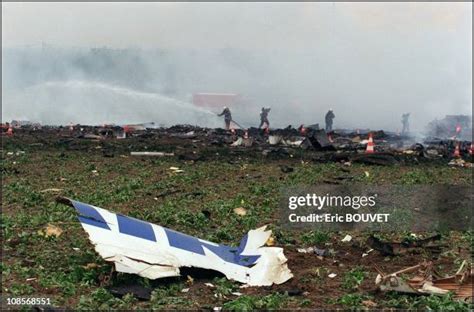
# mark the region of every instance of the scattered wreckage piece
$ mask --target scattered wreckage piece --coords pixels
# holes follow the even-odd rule
[[[193,131],[191,131],[184,133],[173,133],[168,136],[173,137],[185,139],[192,139],[197,137],[197,134],[196,136],[195,131],[191,130]]]
[[[244,139],[241,137],[238,138],[238,139],[231,144],[230,145],[234,147],[238,146],[242,146],[244,143]]]
[[[392,165],[398,164],[399,162],[395,156],[393,154],[389,153],[377,153],[375,154],[362,154],[351,157],[351,162],[356,163],[361,163],[369,165],[379,165],[383,166]]]
[[[429,243],[436,241],[441,239],[441,234],[436,235],[432,236],[425,239],[411,240],[405,240],[401,242],[383,242],[378,238],[372,235],[370,235],[366,242],[368,246],[375,250],[380,252],[383,256],[393,256],[405,253],[411,249],[418,248],[424,248],[434,253],[439,253],[441,246],[439,245],[433,245]]]
[[[242,145],[245,147],[251,147],[254,143],[254,139],[252,138],[243,138]]]
[[[330,142],[328,137],[326,131],[321,129],[322,130],[311,130],[307,135],[305,140],[307,143],[303,142],[303,146],[308,146],[309,142],[312,147],[316,150],[321,151],[335,151],[335,149],[334,145]]]
[[[100,140],[104,139],[104,137],[100,135],[90,134],[83,134],[85,135],[80,135],[79,138],[89,139],[96,140]]]
[[[325,249],[321,249],[315,246],[314,247],[300,248],[297,249],[298,253],[304,253],[315,254],[318,256],[323,257],[332,255],[332,252],[329,250]]]
[[[447,164],[450,166],[461,167],[470,168],[474,167],[474,163],[464,161],[463,159],[459,158],[455,159],[453,159]]]
[[[268,137],[268,141],[270,145],[276,145],[281,143],[283,138],[282,136],[278,135],[271,135]]]
[[[124,285],[109,287],[108,290],[111,294],[117,297],[122,297],[128,294],[133,294],[134,297],[140,300],[150,300],[151,298],[152,289],[143,286],[138,284],[135,284],[131,285]]]
[[[286,146],[292,146],[297,147],[301,146],[304,140],[305,139],[296,138],[292,138],[294,139],[288,139],[284,140],[283,138],[282,143],[282,144]]]
[[[173,167],[168,168],[172,174],[182,173],[185,171],[177,167],[171,166]]]
[[[279,135],[270,135],[268,138],[268,143],[271,145],[276,145],[281,144],[285,146],[292,146],[297,147],[301,145],[304,140],[303,138],[299,137],[293,137],[285,139],[283,136]]]
[[[136,219],[113,213],[107,210],[67,198],[59,197],[57,201],[75,208],[82,226],[87,233],[96,250],[106,261],[114,262],[116,271],[134,274],[151,279],[155,279],[180,275],[180,267],[195,267],[219,271],[230,279],[253,286],[267,286],[284,283],[293,276],[287,265],[287,261],[282,248],[264,246],[271,235],[271,231],[266,231],[266,226],[250,231],[241,241],[239,247],[232,247],[214,243],[165,228],[160,226]]]
[[[174,156],[174,153],[158,152],[150,152],[146,151],[144,152],[131,152],[130,155],[133,156],[157,156],[161,157],[168,156]]]
[[[397,292],[424,295],[432,294],[433,295],[444,295],[450,292],[454,292],[454,298],[458,300],[472,300],[473,296],[473,290],[474,272],[472,266],[467,269],[467,262],[464,260],[455,275],[443,278],[434,272],[432,262],[423,262],[417,265],[403,269],[399,271],[389,274],[384,273],[376,265],[375,268],[379,273],[376,278],[375,283],[379,287],[381,291],[395,291]],[[410,278],[403,277],[400,275],[417,272],[418,274]]]
[[[456,298],[463,300],[470,299],[472,302],[473,295],[474,273],[473,269],[472,264],[470,269],[466,269],[467,263],[465,259],[454,276],[444,278],[440,278],[433,280],[433,286],[439,288],[450,291],[454,292]]]
[[[421,269],[426,272],[428,267],[432,267],[432,262],[422,262],[420,264],[400,270],[396,272],[389,274],[383,273],[379,267],[375,265],[375,268],[378,274],[375,280],[375,284],[379,287],[381,291],[394,291],[404,293],[421,294],[423,290],[423,284],[427,281],[430,276],[424,273],[424,274],[420,276],[416,276],[410,279],[402,278],[401,279],[400,275],[417,271]]]

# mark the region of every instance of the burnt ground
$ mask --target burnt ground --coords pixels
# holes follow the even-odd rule
[[[2,162],[2,289],[3,297],[50,297],[53,306],[80,309],[124,309],[143,308],[166,309],[209,309],[220,307],[230,310],[278,309],[419,308],[469,310],[468,304],[456,301],[450,296],[414,296],[379,292],[374,284],[376,275],[375,264],[388,273],[428,260],[433,261],[436,270],[444,274],[453,274],[464,259],[470,262],[472,233],[457,231],[442,233],[441,252],[434,254],[424,248],[417,248],[401,255],[389,256],[373,251],[362,257],[370,248],[365,242],[370,233],[287,230],[280,223],[277,209],[281,187],[322,183],[382,185],[424,185],[439,184],[472,185],[472,169],[447,166],[448,159],[422,160],[411,154],[395,164],[382,166],[353,163],[349,166],[333,159],[334,152],[305,151],[299,148],[270,147],[264,144],[247,147],[229,147],[227,143],[208,137],[183,138],[157,133],[124,139],[89,140],[72,136],[64,130],[53,129],[40,131],[17,130],[13,137],[3,137]],[[182,277],[150,281],[133,275],[111,273],[112,267],[97,255],[77,220],[73,209],[54,200],[61,195],[138,218],[211,241],[236,245],[248,230],[267,224],[274,231],[275,245],[283,248],[294,277],[286,283],[269,287],[240,288],[241,284],[226,280],[220,273],[184,268]],[[130,286],[141,287],[151,297],[144,300],[128,295],[116,297],[114,287]],[[155,151],[174,152],[176,156],[162,157],[130,156],[130,151]],[[331,251],[331,255],[324,257],[309,254],[297,253],[297,249],[314,246]],[[399,241],[412,236],[409,232],[377,233],[380,238],[389,241]],[[59,228],[60,235],[45,236],[47,226]],[[232,210],[242,206],[248,213],[244,216],[236,215]],[[352,242],[340,242],[346,234],[352,234]],[[183,169],[183,173],[172,173],[171,166]],[[415,233],[422,238],[434,233]],[[292,168],[293,172],[284,172],[286,167]],[[338,179],[343,174],[351,179]],[[327,277],[331,273],[338,274],[333,278]]]

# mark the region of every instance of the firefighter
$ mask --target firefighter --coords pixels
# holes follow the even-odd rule
[[[410,113],[404,113],[406,114],[402,114],[402,120],[401,120],[403,128],[402,129],[402,134],[405,134],[409,132],[409,119]]]
[[[267,126],[265,127],[269,128],[268,112],[269,113],[271,109],[272,108],[268,108],[262,107],[260,115],[261,124],[260,122],[259,128],[263,128],[262,127],[266,122]]]
[[[224,107],[222,113],[218,114],[218,116],[224,116],[225,125],[225,129],[228,130],[230,129],[230,123],[232,120],[232,118],[230,110],[228,107]]]
[[[330,109],[325,116],[325,122],[326,126],[325,127],[326,132],[328,132],[332,131],[333,121],[333,120],[335,117],[335,116],[332,109]]]

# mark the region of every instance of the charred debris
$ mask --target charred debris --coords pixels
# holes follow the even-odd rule
[[[13,128],[2,127],[2,134],[5,138],[14,136],[21,141],[30,145],[56,148],[60,147],[69,150],[83,150],[93,148],[100,149],[105,157],[114,157],[116,152],[126,152],[132,156],[163,157],[177,157],[182,160],[194,161],[225,156],[260,156],[274,158],[282,158],[297,157],[318,162],[360,163],[372,165],[393,165],[399,163],[444,162],[453,166],[471,166],[471,159],[473,150],[471,141],[454,137],[445,138],[430,137],[419,140],[409,136],[391,132],[363,130],[337,130],[326,132],[317,125],[295,128],[291,126],[281,129],[263,129],[255,128],[226,130],[218,128],[213,129],[187,125],[178,125],[167,128],[158,128],[151,124],[120,126],[109,125],[97,126],[76,125],[62,126],[42,126],[35,124],[24,124]],[[95,142],[99,144],[89,144],[85,142]]]

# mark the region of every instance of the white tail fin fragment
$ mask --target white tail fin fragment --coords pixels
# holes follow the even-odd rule
[[[228,278],[254,286],[265,286],[284,283],[293,276],[287,265],[287,261],[282,248],[274,247],[264,247],[265,243],[271,235],[271,231],[267,231],[265,226],[249,232],[242,240],[239,247],[233,247],[214,243],[171,230],[157,225],[121,215],[90,205],[63,198],[61,202],[69,204],[77,210],[79,219],[85,231],[89,234],[89,238],[95,246],[95,250],[107,261],[114,262],[117,271],[134,274],[153,279],[180,275],[179,267],[195,267],[214,270],[221,272]]]

